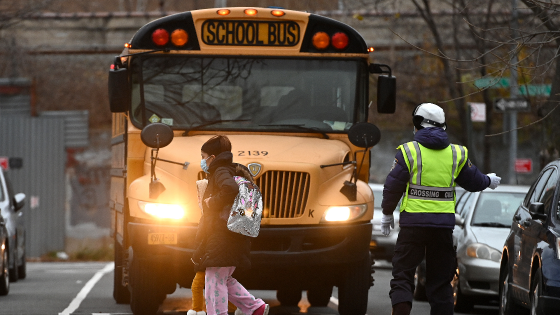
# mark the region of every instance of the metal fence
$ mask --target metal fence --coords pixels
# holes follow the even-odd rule
[[[65,206],[65,164],[66,160],[65,139],[65,125],[63,117],[50,116],[40,117],[30,117],[26,115],[7,115],[0,118],[0,156],[22,158],[23,164],[20,169],[11,169],[7,172],[13,184],[15,193],[22,192],[26,194],[25,206],[21,211],[23,215],[26,232],[26,253],[28,257],[37,257],[51,251],[63,251],[65,246],[65,229],[66,225]]]

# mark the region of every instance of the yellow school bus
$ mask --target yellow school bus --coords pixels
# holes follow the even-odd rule
[[[336,20],[305,12],[267,8],[232,7],[184,12],[157,19],[141,27],[115,59],[109,72],[109,101],[113,117],[111,191],[112,234],[115,240],[114,298],[119,303],[129,303],[134,314],[155,314],[162,301],[179,286],[189,288],[194,275],[191,257],[196,245],[194,239],[201,213],[198,206],[196,180],[205,178],[200,166],[200,147],[212,136],[225,133],[231,141],[234,161],[249,168],[262,192],[264,209],[259,237],[252,239],[251,271],[236,276],[248,289],[277,290],[277,299],[284,305],[297,305],[304,289],[312,306],[327,306],[334,287],[338,287],[339,314],[365,314],[369,289],[372,284],[372,262],[369,251],[374,196],[368,185],[370,162],[369,149],[379,141],[380,133],[368,120],[370,75],[377,74],[377,113],[393,113],[395,109],[395,81],[389,66],[371,63],[365,41],[353,28]]]

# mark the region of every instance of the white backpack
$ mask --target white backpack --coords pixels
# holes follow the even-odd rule
[[[257,237],[259,233],[263,209],[262,196],[258,186],[245,178],[240,176],[234,176],[234,179],[238,185],[239,189],[239,192],[235,199],[230,212],[227,224],[228,229],[233,232],[252,237]]]

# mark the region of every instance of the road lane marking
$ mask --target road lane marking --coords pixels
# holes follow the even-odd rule
[[[79,307],[81,303],[86,297],[91,290],[100,279],[105,274],[114,270],[114,262],[112,262],[107,264],[104,268],[98,271],[86,284],[81,290],[78,294],[71,302],[67,308],[58,315],[68,315],[72,313]]]

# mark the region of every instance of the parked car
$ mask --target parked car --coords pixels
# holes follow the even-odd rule
[[[10,289],[9,270],[9,263],[7,243],[8,241],[8,234],[6,229],[5,222],[0,215],[0,245],[1,243],[0,252],[1,256],[0,265],[1,269],[0,270],[1,274],[0,275],[0,295],[3,296],[8,294]]]
[[[6,272],[10,282],[15,282],[26,277],[25,233],[21,209],[24,205],[25,197],[25,193],[14,193],[11,182],[5,171],[0,171],[0,209],[2,220],[0,224],[6,234],[5,238],[1,238],[7,251],[3,253],[3,261],[8,260],[8,269],[3,265],[2,274],[0,277],[0,294],[4,293],[8,293],[9,287],[2,291],[3,281],[6,277]]]
[[[369,185],[373,192],[374,196],[374,213],[373,218],[371,221],[373,226],[372,229],[372,233],[370,245],[370,250],[374,259],[391,261],[394,253],[394,250],[399,230],[399,217],[400,201],[394,212],[395,228],[391,232],[389,236],[384,236],[381,231],[381,219],[383,215],[381,206],[382,200],[383,184],[378,184],[370,183]]]
[[[527,308],[531,309],[531,314],[558,314],[560,307],[560,167],[560,159],[550,163],[541,171],[537,180],[531,187],[522,204],[516,211],[501,255],[499,292],[500,298],[499,314],[506,315],[527,313]]]
[[[488,189],[481,192],[467,192],[461,199],[456,208],[456,212],[460,217],[453,234],[456,241],[457,249],[458,281],[454,282],[455,312],[469,312],[475,304],[485,304],[490,300],[497,300],[499,292],[499,275],[501,252],[504,242],[507,237],[513,215],[527,194],[530,186],[501,185],[494,190]]]

